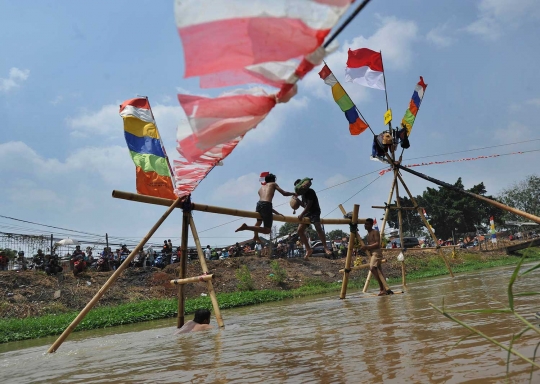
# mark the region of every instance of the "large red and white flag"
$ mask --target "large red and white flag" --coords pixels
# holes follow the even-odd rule
[[[366,48],[362,48],[353,51],[349,49],[348,54],[347,66],[345,72],[345,77],[346,81],[355,83],[363,86],[381,90],[385,90],[383,70],[382,56],[380,52],[376,52]]]
[[[183,43],[185,62],[185,77],[200,76],[227,71],[243,69],[248,66],[266,62],[283,61],[304,56],[314,51],[321,45],[331,29],[350,5],[351,0],[271,0],[265,1],[225,0],[175,0],[176,25]]]

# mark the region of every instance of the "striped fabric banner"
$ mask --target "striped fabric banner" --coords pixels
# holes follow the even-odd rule
[[[335,101],[344,113],[349,123],[350,135],[358,135],[365,131],[368,127],[367,123],[360,118],[355,105],[340,83],[338,81],[327,65],[324,66],[319,73],[319,75],[327,85],[331,86],[332,94]]]
[[[409,136],[411,132],[416,116],[420,107],[427,84],[425,84],[422,76],[420,76],[420,80],[416,86],[408,108],[402,120],[402,124],[407,130],[407,136]]]
[[[127,145],[131,156],[136,168],[136,185],[137,193],[152,196],[173,199],[177,199],[173,191],[173,185],[170,170],[154,119],[151,110],[148,99],[144,98],[127,99],[120,107],[120,114],[124,121],[124,132]]]

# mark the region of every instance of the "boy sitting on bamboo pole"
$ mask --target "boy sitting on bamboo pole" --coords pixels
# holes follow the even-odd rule
[[[378,230],[373,229],[373,224],[374,222],[372,218],[367,218],[365,222],[364,227],[368,233],[366,244],[359,249],[364,250],[371,250],[370,269],[371,273],[376,279],[379,285],[380,289],[378,296],[393,294],[386,282],[382,270],[381,263],[382,257],[380,235]],[[353,239],[349,240],[353,242]]]
[[[273,209],[272,205],[272,201],[276,190],[284,196],[295,196],[295,193],[283,191],[276,182],[276,176],[271,173],[265,176],[265,184],[261,186],[258,192],[260,199],[256,206],[256,211],[261,215],[261,219],[258,219],[255,226],[249,226],[244,223],[234,232],[249,230],[254,232],[254,236],[253,240],[260,243],[259,233],[270,234],[273,222],[273,214],[282,215]],[[261,223],[264,226],[261,228]]]

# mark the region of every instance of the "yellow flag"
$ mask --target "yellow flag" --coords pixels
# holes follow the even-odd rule
[[[384,117],[384,125],[390,124],[389,123],[392,119],[392,113],[391,109],[389,109],[385,112]]]

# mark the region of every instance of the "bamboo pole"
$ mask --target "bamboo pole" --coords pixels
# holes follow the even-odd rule
[[[194,221],[191,213],[189,219],[192,233],[196,246],[200,264],[204,274],[208,274],[208,269],[205,258],[198,235]],[[214,311],[214,314],[219,327],[224,327],[224,323],[221,315],[219,306],[214,288],[211,280],[207,280],[207,288],[210,296]]]
[[[448,270],[451,276],[454,277],[454,275],[450,265],[443,252],[440,246],[438,246],[438,241],[430,225],[424,215],[423,210],[419,207],[417,202],[410,191],[405,183],[401,175],[397,172],[397,176],[402,184],[413,204],[418,210],[418,212],[425,226],[437,247],[438,252],[443,259]]]
[[[182,196],[174,200],[167,210],[150,230],[147,234],[135,248],[126,259],[110,277],[107,281],[85,307],[77,316],[48,350],[48,353],[54,353],[63,342],[83,319],[86,315],[95,305],[98,301],[128,266],[135,257],[163,222],[170,214],[184,199]]]
[[[404,207],[398,208],[397,206],[391,205],[387,205],[389,206],[372,206],[372,208],[377,209],[390,209],[399,210],[397,209],[406,210],[416,210],[416,208],[412,207]]]
[[[360,270],[369,268],[369,263],[367,264],[363,264],[358,266],[354,266],[350,268],[352,272],[353,271],[356,270]],[[383,259],[382,258],[381,263],[387,263],[387,259]],[[340,268],[339,273],[343,273],[345,270]]]
[[[188,246],[189,220],[190,212],[184,209],[182,219],[181,244],[181,257],[179,271],[179,276],[181,280],[186,279],[187,265],[188,252],[187,251]],[[184,286],[182,283],[178,288],[178,301],[177,324],[177,328],[181,328],[185,322],[185,291]]]
[[[356,232],[351,231],[349,240],[348,249],[345,265],[342,287],[340,295],[340,299],[345,299],[346,295],[349,274],[350,272],[354,242],[353,240],[356,236]],[[355,204],[353,210],[352,222],[356,222],[358,218],[359,205]]]
[[[221,207],[192,203],[192,210],[248,218],[261,219],[261,215],[256,212]],[[148,196],[121,191],[113,190],[112,195],[115,199],[116,198],[134,201],[157,205],[170,206],[173,200]],[[300,223],[311,224],[310,220],[307,218],[300,220],[294,216],[290,216],[274,215],[272,220],[282,222]],[[335,225],[352,223],[350,219],[321,219],[321,224]],[[357,219],[357,224],[365,224],[365,219]]]
[[[397,165],[400,169],[443,187],[447,188],[485,202],[496,207],[501,209],[523,217],[533,221],[540,224],[540,217],[534,215],[520,210],[506,205],[496,201],[474,193],[459,188],[455,186],[428,176],[405,167],[401,165]]]
[[[399,232],[400,240],[402,251],[404,250],[403,227],[402,220],[402,212],[399,194],[399,186],[397,181],[395,185],[396,199],[396,203],[398,211]],[[406,287],[405,272],[405,265],[404,261],[405,260],[401,261],[402,275],[402,285],[404,290],[408,288]],[[398,175],[398,169],[394,167],[394,178],[396,179]]]
[[[206,274],[208,275],[204,275],[186,278],[180,279],[176,279],[170,280],[170,284],[181,285],[190,283],[205,282],[206,282],[213,279],[214,274]]]

